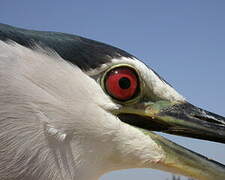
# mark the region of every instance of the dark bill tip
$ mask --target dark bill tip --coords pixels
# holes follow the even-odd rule
[[[225,143],[225,118],[216,114],[206,111],[195,106],[189,103],[184,103],[182,104],[176,104],[170,107],[161,110],[157,116],[159,121],[164,121],[162,122],[168,123],[168,128],[163,131],[164,132],[172,134],[185,136],[200,139],[212,141],[216,142]]]

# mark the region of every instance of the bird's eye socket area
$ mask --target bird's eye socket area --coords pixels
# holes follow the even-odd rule
[[[139,92],[139,88],[140,88],[138,75],[136,71],[132,68],[127,66],[119,66],[121,67],[116,67],[109,70],[104,77],[104,87],[107,93],[113,98],[119,101],[128,101],[138,96]]]

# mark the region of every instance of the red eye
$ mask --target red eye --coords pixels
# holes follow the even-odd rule
[[[135,71],[128,67],[118,67],[108,72],[107,76],[106,74],[105,87],[109,95],[119,100],[124,101],[128,100],[134,97],[137,93],[139,84],[137,76],[137,74]]]

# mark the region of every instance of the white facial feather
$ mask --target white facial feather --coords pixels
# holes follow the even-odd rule
[[[146,91],[146,95],[150,95],[149,96],[153,95],[159,98],[160,99],[172,101],[185,101],[185,98],[181,95],[174,89],[169,85],[158,77],[152,70],[148,68],[145,64],[138,60],[134,58],[131,59],[131,58],[122,57],[118,59],[112,59],[112,61],[110,63],[102,65],[102,66],[94,70],[89,71],[87,74],[91,76],[93,76],[100,73],[98,72],[100,72],[104,71],[111,66],[121,64],[126,64],[131,65],[137,69],[141,77],[140,78],[145,82],[147,93]]]
[[[152,140],[137,129],[123,123],[109,112],[112,110],[118,108],[104,93],[99,85],[85,74],[78,68],[73,65],[66,62],[55,53],[49,50],[45,51],[39,48],[31,50],[14,43],[5,43],[0,40],[0,154],[0,179],[7,180],[72,180],[93,180],[98,178],[101,174],[110,170],[131,167],[145,167],[147,161],[151,164],[163,159],[163,152]]]

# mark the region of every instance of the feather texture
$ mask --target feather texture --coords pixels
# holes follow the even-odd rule
[[[109,110],[116,107],[96,84],[94,81],[87,76],[78,68],[62,60],[57,54],[50,50],[45,51],[36,47],[36,52],[14,43],[7,44],[0,41],[0,144],[1,149],[0,158],[0,169],[1,179],[36,179],[61,179],[72,179],[76,165],[73,160],[80,157],[73,157],[70,146],[70,140],[75,132],[78,138],[83,136],[82,132],[90,132],[96,128],[95,118],[102,119],[102,114],[107,117],[109,115],[105,110]],[[95,108],[95,113],[88,111]],[[76,125],[76,132],[73,130]]]
[[[163,152],[152,140],[137,129],[123,123],[109,112],[118,108],[103,91],[99,85],[77,67],[65,61],[53,51],[48,49],[44,50],[38,47],[33,50],[27,48],[13,42],[7,43],[0,41],[0,153],[0,176],[2,180],[77,180],[94,180],[104,173],[116,169],[135,167],[146,167],[146,162],[154,163],[160,160],[163,156]]]

